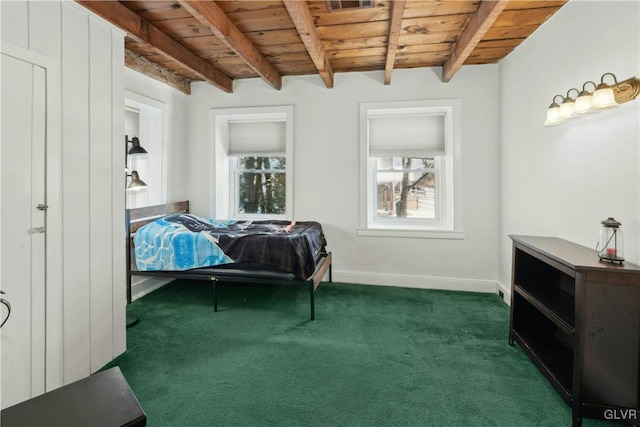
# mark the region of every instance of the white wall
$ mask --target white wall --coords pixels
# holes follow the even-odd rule
[[[464,67],[449,83],[443,83],[432,69],[395,70],[390,87],[383,85],[383,72],[350,73],[336,74],[334,89],[327,89],[318,76],[285,77],[282,90],[276,91],[259,79],[239,80],[234,81],[234,93],[226,94],[203,83],[193,84],[189,101],[187,123],[189,196],[193,212],[202,215],[215,215],[209,211],[211,184],[209,177],[211,155],[209,109],[278,105],[294,105],[294,220],[317,220],[323,224],[329,247],[334,255],[334,280],[347,282],[494,291],[497,278],[498,218],[498,65]],[[460,98],[462,122],[462,170],[461,185],[455,190],[461,194],[462,228],[467,233],[464,240],[376,237],[360,237],[356,235],[359,211],[359,103],[366,102],[441,99]]]
[[[556,94],[566,95],[567,90],[573,87],[580,89],[584,82],[590,80],[598,82],[603,73],[612,72],[621,80],[640,75],[640,2],[588,1],[571,1],[565,6],[500,64],[501,111],[500,116],[500,181],[501,185],[500,270],[500,284],[505,290],[509,288],[511,269],[511,243],[507,234],[526,234],[556,236],[593,248],[597,241],[601,220],[611,216],[621,221],[626,240],[625,251],[626,259],[637,264],[640,259],[639,219],[640,187],[639,165],[640,105],[638,99],[617,108],[567,122],[555,127],[542,127],[547,108]]]
[[[60,353],[60,365],[47,367],[47,390],[89,376],[126,349],[125,310],[126,305],[124,235],[124,175],[123,170],[124,146],[122,142],[124,89],[122,74],[124,67],[124,34],[89,13],[71,1],[23,1],[19,2],[2,2],[2,41],[49,58],[59,65],[61,77],[49,93],[61,95],[56,100],[56,112],[48,117],[60,117],[55,127],[60,134],[51,137],[62,142],[59,153],[48,153],[48,172],[58,184],[52,188],[59,193],[60,204],[50,204],[48,215],[60,217],[59,224],[47,222],[47,238],[60,237],[62,265],[47,265],[47,275],[53,270],[62,272],[60,295],[47,295],[59,303],[52,309],[59,313],[62,329],[51,336],[50,329],[58,325],[48,323],[48,340],[55,341],[53,348]]]

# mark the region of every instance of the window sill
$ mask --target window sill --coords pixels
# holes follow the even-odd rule
[[[457,230],[444,230],[408,229],[398,229],[357,228],[357,235],[363,237],[393,237],[412,238],[435,239],[448,239],[461,240],[465,239],[465,231]]]

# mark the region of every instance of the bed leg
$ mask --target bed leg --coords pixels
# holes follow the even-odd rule
[[[214,312],[217,312],[218,310],[218,299],[217,284],[217,280],[213,279],[212,280],[213,285],[214,303]]]
[[[314,317],[315,312],[314,307],[314,286],[313,282],[312,282],[309,287],[310,291],[310,320],[314,320],[315,315]]]

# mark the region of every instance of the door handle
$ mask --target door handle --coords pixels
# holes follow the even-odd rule
[[[48,209],[48,205],[41,203],[36,206],[36,209],[40,211],[46,211]]]
[[[36,227],[32,229],[32,233],[45,233],[46,231],[45,227]]]

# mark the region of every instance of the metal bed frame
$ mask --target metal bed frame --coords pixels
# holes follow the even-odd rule
[[[310,321],[315,319],[315,302],[314,293],[324,276],[328,273],[329,282],[332,282],[332,253],[324,251],[317,257],[315,270],[311,276],[305,279],[297,277],[293,274],[266,269],[242,269],[242,265],[226,264],[222,266],[201,268],[183,271],[137,271],[132,269],[132,259],[133,237],[139,228],[146,224],[164,216],[177,213],[189,213],[189,201],[177,202],[140,208],[126,209],[127,237],[127,302],[131,303],[131,296],[132,276],[146,276],[170,279],[183,279],[208,281],[212,283],[214,300],[214,312],[218,312],[218,283],[240,283],[255,284],[308,286],[310,301]]]

